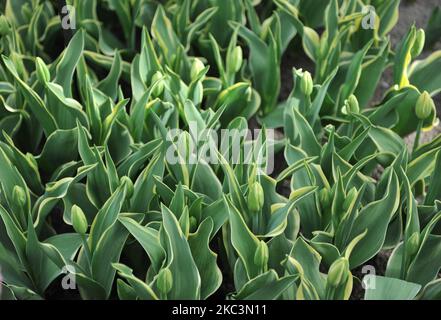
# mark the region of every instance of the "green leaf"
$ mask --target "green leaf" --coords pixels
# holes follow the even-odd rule
[[[287,276],[279,278],[274,270],[271,270],[253,279],[246,283],[240,291],[235,295],[234,294],[234,299],[239,300],[275,300],[286,290],[295,282],[296,276]]]
[[[139,300],[159,300],[156,294],[151,287],[134,276],[131,269],[122,264],[116,263],[112,265],[118,272],[119,276],[120,276],[127,280]]]
[[[351,62],[347,71],[346,78],[343,85],[340,90],[339,100],[338,101],[338,105],[342,105],[345,100],[354,92],[358,85],[360,78],[362,74],[362,63],[368,50],[372,46],[373,40],[371,40],[359,51],[355,54],[351,60]]]
[[[56,130],[48,137],[39,156],[36,157],[39,169],[48,175],[54,172],[57,168],[66,163],[77,160],[78,156],[78,132],[76,128],[68,130]],[[62,148],[63,152],[59,152]]]
[[[71,129],[76,127],[77,122],[80,122],[84,127],[89,127],[89,122],[86,114],[83,112],[82,107],[75,99],[67,98],[63,92],[63,88],[57,84],[48,82],[50,83],[46,83],[46,96],[48,108],[55,120],[59,129]]]
[[[74,177],[69,177],[63,178],[55,182],[48,185],[45,192],[36,202],[32,210],[32,214],[35,218],[35,224],[39,230],[44,224],[46,217],[50,214],[52,209],[56,206],[57,203],[67,195],[70,187],[82,179],[95,168],[95,165],[80,167]]]
[[[174,30],[171,22],[168,18],[162,5],[159,5],[156,11],[154,18],[152,22],[151,31],[153,36],[158,43],[162,50],[165,58],[169,65],[173,65],[178,49],[181,45],[177,36]]]
[[[391,31],[398,21],[399,17],[399,10],[400,0],[392,0],[390,1],[382,2],[379,6],[377,10],[377,14],[380,18],[380,24],[378,32],[379,36],[381,37],[385,36]]]
[[[301,147],[307,154],[309,156],[319,156],[321,152],[321,148],[318,142],[313,130],[308,122],[305,118],[297,109],[293,104],[285,110],[285,128],[289,128],[288,135],[288,139],[290,139],[290,143],[295,146]]]
[[[254,263],[254,259],[255,253],[259,245],[259,240],[249,229],[246,224],[241,215],[234,205],[229,202],[230,229],[231,235],[231,242],[234,248],[237,252],[244,265],[249,279],[252,279],[259,275],[260,271],[260,267]]]
[[[432,46],[434,44],[440,39],[441,31],[441,7],[439,6],[435,7],[428,21],[425,33],[426,33],[426,43],[428,46]]]
[[[201,277],[201,299],[206,299],[216,291],[221,286],[222,280],[222,273],[216,263],[217,258],[217,254],[212,251],[209,246],[210,237],[213,230],[213,220],[209,217],[200,224],[198,229],[195,233],[190,235],[188,241],[193,256]]]
[[[369,286],[366,290],[364,300],[411,300],[415,298],[421,288],[421,285],[405,281],[398,279],[379,276],[370,275],[365,277],[364,281],[368,281],[373,286]]]
[[[413,160],[408,164],[407,172],[406,173],[409,179],[411,186],[412,186],[419,180],[424,179],[429,176],[433,171],[436,161],[437,154],[440,149],[436,148],[425,153]]]
[[[365,108],[369,106],[369,103],[374,94],[378,84],[380,80],[386,65],[388,57],[389,49],[389,43],[385,41],[385,44],[381,46],[380,51],[374,56],[366,60],[362,65],[362,69],[360,77],[364,81],[359,81],[355,90],[354,94],[357,98],[361,108]]]
[[[139,223],[132,219],[127,217],[120,217],[119,220],[127,229],[131,234],[140,244],[148,255],[151,261],[153,270],[156,275],[162,267],[165,257],[165,252],[161,245],[159,237],[159,232],[153,228],[141,226]]]
[[[84,42],[84,31],[80,30],[74,35],[69,44],[65,50],[62,57],[57,66],[56,71],[56,76],[54,81],[63,87],[64,95],[67,97],[72,97],[72,91],[71,93],[73,75],[80,58],[83,54]]]
[[[110,6],[114,11],[117,15],[123,30],[126,39],[129,40],[131,36],[132,30],[132,25],[134,24],[134,20],[132,16],[131,9],[131,5],[130,1],[126,0],[107,0],[108,3],[109,1]]]
[[[120,256],[128,235],[128,231],[117,221],[116,221],[104,231],[92,253],[93,254],[91,264],[93,279],[102,286],[105,291],[107,298],[110,295],[114,281],[116,271],[112,268],[112,264],[120,261]],[[107,213],[108,216],[113,216],[119,213],[118,208],[113,208],[108,211],[102,211]],[[93,230],[90,231],[94,234],[94,239],[97,239],[98,227],[92,226]],[[100,222],[99,221],[101,211],[100,210],[95,221]]]
[[[103,79],[97,86],[97,88],[110,97],[114,100],[117,98],[118,90],[119,79],[122,73],[121,56],[119,52],[117,51],[110,71],[106,78]]]
[[[9,159],[9,158],[3,150],[3,148],[0,148],[0,183],[2,194],[1,203],[6,206],[13,208],[19,204],[14,203],[14,196],[13,198],[14,188],[17,186],[21,188],[25,194],[25,198],[21,209],[14,212],[12,212],[14,220],[25,229],[27,225],[26,220],[27,222],[28,216],[26,215],[30,212],[31,204],[30,193],[25,181],[20,174],[18,170]]]
[[[44,131],[47,137],[58,128],[55,120],[46,107],[43,101],[33,89],[20,79],[16,69],[12,61],[8,57],[3,56],[3,61],[9,74],[15,79],[16,83],[20,89],[20,91],[24,96],[27,103],[32,112],[40,124]]]
[[[441,179],[438,179],[437,173],[438,175],[441,170],[441,152],[439,151],[438,151],[436,156],[436,160],[434,169],[430,178],[429,187],[429,189],[425,198],[424,203],[424,204],[429,205],[433,204],[436,200],[441,200]]]
[[[415,62],[411,67],[409,71],[410,83],[418,88],[421,92],[428,91],[432,96],[436,95],[441,92],[441,76],[439,72],[437,72],[441,67],[441,51],[436,51],[426,58],[426,59]]]
[[[441,279],[437,279],[429,283],[425,286],[420,294],[419,293],[418,299],[423,300],[439,300],[441,297]]]
[[[166,207],[162,204],[161,209],[163,220],[163,225],[164,235],[166,239],[167,247],[167,266],[173,274],[173,284],[172,291],[168,294],[168,298],[173,300],[186,299],[199,299],[201,296],[201,280],[196,263],[193,257],[188,243],[184,235],[174,214]],[[181,267],[185,265],[185,269]]]
[[[123,182],[118,188],[105,203],[103,207],[98,211],[96,218],[95,218],[91,227],[89,240],[88,241],[92,252],[94,252],[98,246],[106,232],[117,222],[118,216],[120,212],[127,193],[127,183]]]
[[[301,267],[298,271],[302,280],[302,284],[299,289],[297,296],[303,296],[304,299],[317,299],[324,296],[325,284],[324,277],[319,270],[319,266],[322,258],[318,252],[316,251],[301,238],[298,238],[295,242],[293,247],[289,256],[295,260]]]
[[[206,195],[213,201],[220,199],[222,195],[222,186],[219,180],[211,167],[208,163],[202,159],[195,165],[192,175],[191,180],[191,189],[196,192]]]
[[[134,184],[134,193],[131,199],[131,212],[147,212],[150,202],[153,198],[154,195],[153,192],[155,185],[154,176],[162,177],[163,175],[165,164],[161,154],[157,154],[149,163],[147,167],[143,170],[137,179]]]
[[[238,35],[242,37],[247,43],[250,49],[250,66],[254,79],[254,83],[258,92],[261,95],[263,108],[265,114],[271,111],[275,106],[280,88],[280,74],[279,57],[275,49],[276,46],[274,36],[269,30],[270,38],[269,44],[266,43],[250,30],[243,26],[238,24],[234,24],[234,27],[238,27]]]
[[[287,203],[281,208],[272,213],[266,226],[266,231],[264,237],[274,237],[282,233],[285,229],[288,223],[287,219],[289,214],[294,210],[296,203],[302,199],[312,194],[318,187],[310,186],[294,190],[291,194]]]
[[[399,189],[398,178],[394,171],[390,171],[387,185],[387,189],[383,198],[379,200],[370,203],[361,209],[354,222],[349,239],[353,239],[367,230],[367,234],[357,245],[350,258],[351,269],[360,265],[375,255],[381,248],[384,242],[388,225],[399,205]]]

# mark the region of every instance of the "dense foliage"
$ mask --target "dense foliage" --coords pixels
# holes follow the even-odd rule
[[[354,286],[361,284],[359,269],[383,250],[393,249],[385,271],[369,278],[365,299],[436,299],[441,297],[441,179],[441,136],[420,145],[420,132],[437,125],[436,110],[432,97],[441,91],[441,52],[435,52],[423,60],[417,60],[425,45],[425,32],[412,26],[397,47],[392,47],[388,35],[398,20],[399,0],[167,0],[67,0],[75,9],[76,31],[64,30],[56,2],[44,0],[8,0],[2,4],[0,22],[0,187],[0,256],[1,292],[3,299],[36,299],[73,296],[84,299],[225,299],[349,299]],[[263,142],[257,160],[232,163],[219,148],[210,155],[218,161],[168,162],[165,154],[172,148],[181,159],[190,155],[184,151],[212,140],[204,131],[274,129],[281,134],[272,137],[259,133]],[[314,64],[314,70],[293,69],[293,88],[288,98],[280,100],[282,57],[290,50],[303,51]],[[374,96],[384,73],[393,72],[393,84],[377,102]],[[434,42],[441,24],[435,13],[426,37]],[[265,174],[261,169],[271,166],[269,150],[275,151],[276,172]],[[409,149],[403,138],[416,130],[417,138]],[[251,142],[240,134],[230,137],[244,147]],[[182,130],[175,142],[166,136],[173,128]],[[363,6],[373,5],[376,15],[369,17]],[[364,28],[368,18],[374,22],[373,28]],[[62,289],[66,283],[79,290]],[[192,123],[196,124],[199,134],[191,130]]]

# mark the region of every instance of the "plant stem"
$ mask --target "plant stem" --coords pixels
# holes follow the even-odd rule
[[[421,134],[422,127],[423,123],[423,120],[419,120],[416,132],[416,135],[413,147],[413,149],[412,153],[414,153],[418,147],[419,146],[419,142]]]
[[[252,229],[254,233],[258,233],[259,229],[259,220],[258,213],[256,212],[254,212],[251,219],[252,221]]]
[[[354,120],[352,117],[349,124],[348,132],[348,136],[352,138],[353,131],[354,125]]]
[[[84,233],[81,237],[83,245],[84,250],[86,257],[88,268],[90,273],[92,273],[92,265],[91,267],[92,260],[92,256],[90,250],[90,249],[87,242],[86,236]]]

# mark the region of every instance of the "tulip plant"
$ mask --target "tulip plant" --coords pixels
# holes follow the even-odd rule
[[[186,300],[214,298],[237,300],[247,299],[338,300],[353,298],[354,287],[364,287],[364,299],[441,299],[441,151],[441,135],[423,143],[421,135],[439,124],[434,97],[441,92],[441,51],[418,60],[427,39],[436,39],[436,11],[427,32],[412,26],[395,47],[387,36],[398,20],[399,0],[328,0],[315,4],[308,0],[67,0],[76,28],[66,30],[61,9],[50,0],[6,0],[0,16],[0,299],[45,299],[71,297],[79,299]],[[313,63],[312,71],[294,67],[289,97],[281,99],[282,59],[290,51],[307,56]],[[386,269],[368,273],[362,272],[383,252],[391,252]],[[375,98],[381,79],[388,69],[394,77],[380,99]],[[234,146],[217,143],[225,132]],[[259,144],[245,134],[257,129]],[[415,132],[415,142],[409,146],[404,138]]]

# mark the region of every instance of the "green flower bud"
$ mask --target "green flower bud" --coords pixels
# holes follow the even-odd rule
[[[331,265],[331,266],[328,273],[327,282],[330,286],[335,288],[343,284],[344,284],[347,279],[349,272],[349,263],[347,259],[343,257],[338,259]]]
[[[25,158],[29,161],[32,166],[37,169],[38,167],[37,161],[35,159],[34,155],[30,153],[26,153]]]
[[[88,223],[84,213],[82,209],[76,205],[73,205],[71,209],[71,217],[72,225],[74,229],[77,233],[82,235],[86,234],[88,227]]]
[[[27,197],[25,192],[23,188],[17,185],[15,186],[14,186],[12,194],[12,200],[14,204],[14,207],[19,208],[24,208],[24,207],[26,204]]]
[[[427,91],[424,91],[419,97],[416,103],[416,115],[420,120],[424,120],[430,116],[433,110],[434,111],[435,109],[435,105],[433,100],[430,95]]]
[[[346,115],[350,114],[351,113],[359,113],[360,108],[359,107],[359,103],[357,98],[352,93],[345,102],[344,106],[342,109],[342,113]]]
[[[126,192],[126,196],[129,200],[131,198],[134,192],[134,187],[133,183],[129,177],[125,176],[124,176],[120,179],[120,183],[122,184],[125,183],[126,185],[127,190]]]
[[[49,70],[47,66],[41,58],[37,57],[36,60],[36,68],[37,76],[38,80],[42,83],[46,83],[50,81],[50,74]]]
[[[343,210],[346,211],[350,209],[350,207],[355,200],[357,196],[357,191],[355,187],[350,190],[345,199],[343,205]]]
[[[254,261],[255,265],[259,266],[264,273],[267,269],[267,267],[269,256],[269,250],[267,244],[262,240],[261,240],[256,250],[254,257]]]
[[[169,268],[164,268],[166,269],[161,269],[157,277],[156,285],[158,289],[163,296],[167,295],[171,290],[173,285],[173,277],[172,273]]]
[[[303,75],[300,82],[300,89],[303,94],[307,96],[309,96],[312,94],[313,88],[313,81],[311,75],[308,71],[304,71]]]
[[[233,50],[231,56],[230,65],[232,66],[232,70],[237,73],[240,69],[243,63],[243,52],[241,47],[240,46],[236,46]]]
[[[350,107],[351,112],[354,113],[359,113],[360,107],[359,109],[359,104],[358,100],[355,95],[351,94],[348,99],[348,103]]]
[[[423,29],[419,29],[416,34],[415,41],[411,49],[411,54],[412,58],[414,58],[420,55],[424,48],[425,42],[425,32]]]
[[[205,68],[205,66],[201,60],[197,58],[196,57],[193,61],[191,68],[191,73],[190,75],[192,80],[196,79],[196,78],[201,71]]]
[[[10,33],[11,27],[8,20],[6,16],[2,15],[0,17],[0,36],[4,36]]]
[[[264,202],[264,192],[262,187],[260,183],[256,181],[257,182],[253,182],[249,187],[249,190],[247,199],[248,207],[252,212],[258,212],[262,209]]]
[[[162,81],[158,82],[152,92],[155,97],[159,96],[163,93],[165,85],[163,80],[160,80]],[[159,71],[157,71],[152,77],[151,81],[151,85],[152,85],[158,81],[159,79],[163,78],[163,74]]]
[[[420,235],[418,232],[414,232],[409,238],[406,244],[406,252],[408,256],[413,257],[417,252],[419,248],[420,242]]]

